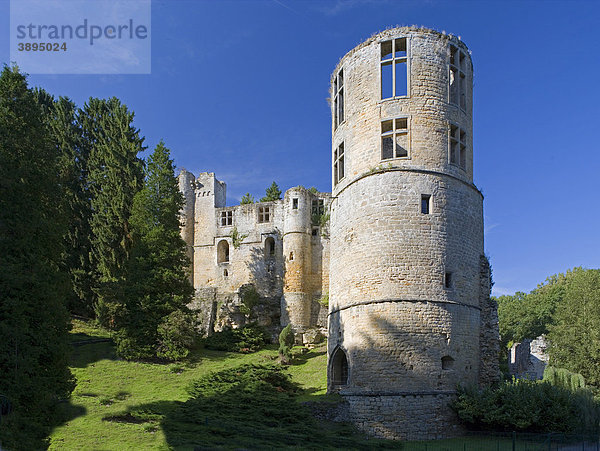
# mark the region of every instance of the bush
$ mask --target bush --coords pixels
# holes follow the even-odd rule
[[[279,338],[279,354],[282,360],[282,361],[289,362],[292,357],[291,350],[295,342],[295,338],[293,330],[290,323],[280,332]]]
[[[220,332],[215,333],[204,340],[204,344],[206,348],[215,350],[246,353],[255,352],[261,349],[266,345],[270,343],[270,337],[268,333],[262,326],[253,323],[239,329],[226,329]]]
[[[552,385],[575,391],[581,388],[585,388],[585,381],[582,375],[577,373],[573,373],[563,368],[556,368],[551,366],[547,366],[544,371],[543,380],[546,381]]]
[[[158,326],[159,346],[157,352],[158,357],[170,360],[180,360],[186,357],[194,344],[197,336],[192,315],[191,315],[178,310],[173,312]]]
[[[576,392],[544,382],[525,380],[516,380],[502,383],[497,387],[480,390],[472,389],[459,389],[458,399],[450,405],[457,413],[462,422],[474,429],[507,431],[548,432],[597,432],[600,415],[600,407],[588,390],[580,390]]]

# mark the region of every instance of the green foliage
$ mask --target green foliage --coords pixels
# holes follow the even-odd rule
[[[471,428],[487,430],[541,432],[597,432],[600,416],[600,405],[594,400],[590,392],[582,390],[576,392],[544,382],[525,380],[516,380],[502,383],[497,387],[480,390],[472,389],[460,389],[457,400],[451,406],[457,413],[462,422]]]
[[[324,306],[327,307],[329,306],[329,297],[328,293],[326,293],[320,297],[318,300],[319,303]]]
[[[266,194],[264,197],[260,198],[259,202],[263,202],[274,201],[281,199],[281,195],[282,193],[275,181],[273,181],[271,185],[271,186],[266,189]]]
[[[79,114],[83,135],[83,145],[87,146],[89,173],[88,177],[89,191],[92,213],[90,220],[93,264],[98,276],[98,284],[95,290],[98,296],[98,302],[95,308],[98,318],[104,326],[115,327],[115,315],[123,308],[122,301],[124,296],[122,283],[126,276],[125,272],[133,242],[130,220],[134,196],[143,187],[143,162],[138,158],[138,154],[145,149],[142,138],[132,124],[134,114],[115,97],[108,100],[90,98]]]
[[[236,329],[227,329],[213,334],[204,339],[204,346],[208,349],[233,352],[246,353],[256,352],[261,349],[270,342],[270,337],[264,328],[256,324],[252,323],[242,328]]]
[[[314,194],[317,195],[319,192],[317,188],[313,186],[314,187],[311,187],[307,190]]]
[[[255,202],[253,196],[249,193],[245,193],[247,194],[243,195],[240,201],[240,205],[248,204],[252,204]]]
[[[232,230],[231,236],[233,245],[235,249],[239,248],[244,239],[248,237],[248,234],[240,234],[237,229],[238,228],[234,226]]]
[[[550,344],[549,350],[550,362],[553,366],[561,367],[582,375],[588,385],[600,388],[600,270],[586,270],[576,267],[567,277],[562,300],[557,307],[548,336]]]
[[[291,361],[292,357],[292,349],[295,343],[295,336],[291,324],[284,327],[279,336],[279,347],[278,351],[281,358],[287,362]]]
[[[178,186],[173,162],[170,158],[170,152],[161,141],[147,160],[144,187],[135,195],[130,220],[133,243],[126,269],[126,277],[121,281],[122,291],[119,310],[113,313],[116,345],[119,355],[128,359],[140,359],[156,357],[180,359],[185,352],[182,348],[188,343],[187,331],[193,328],[190,317],[184,314],[193,295],[193,290],[187,274],[189,263],[186,253],[186,246],[179,233],[179,213],[183,204],[183,198]]]
[[[582,375],[577,373],[573,373],[563,368],[557,368],[550,366],[546,366],[543,376],[543,380],[555,386],[557,386],[575,391],[581,388],[585,388],[585,381]]]
[[[75,384],[68,368],[68,314],[63,301],[68,294],[68,274],[63,263],[64,247],[63,237],[67,235],[67,206],[64,200],[60,175],[60,158],[49,135],[41,108],[32,91],[28,88],[26,78],[16,67],[4,67],[0,75],[0,370],[0,394],[9,399],[13,412],[1,418],[0,439],[3,449],[45,449],[45,439],[54,425],[57,401],[69,396]]]
[[[255,287],[251,284],[247,284],[240,288],[240,296],[242,303],[240,307],[241,312],[246,315],[250,315],[252,311],[253,307],[259,305],[260,301],[260,296]]]
[[[157,352],[158,357],[174,361],[183,359],[187,357],[196,340],[198,333],[195,328],[192,315],[184,313],[180,310],[174,310],[158,327],[159,346]]]

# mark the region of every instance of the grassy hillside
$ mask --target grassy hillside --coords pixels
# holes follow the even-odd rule
[[[164,364],[129,362],[117,359],[111,342],[87,342],[107,338],[106,332],[75,320],[72,337],[74,343],[71,367],[77,379],[77,386],[69,403],[63,405],[61,424],[52,434],[50,449],[100,449],[104,450],[149,449],[191,449],[195,447],[248,448],[263,448],[269,436],[268,446],[305,448],[309,442],[314,447],[370,449],[378,441],[368,440],[349,427],[315,421],[301,401],[332,400],[325,395],[326,379],[326,350],[324,346],[298,356],[287,370],[292,377],[292,388],[243,386],[242,391],[219,392],[218,396],[197,394],[197,399],[192,399],[186,388],[194,381],[210,373],[238,367],[246,364],[269,365],[275,363],[278,354],[275,347],[252,354],[241,354],[204,350],[197,351],[189,361],[183,364]],[[277,407],[281,411],[271,409],[267,414],[275,417],[275,424],[244,410],[249,401],[240,401],[249,390],[255,390],[248,399],[260,406],[266,403]],[[382,442],[378,446],[392,446],[391,442]],[[278,397],[279,391],[288,398]],[[261,404],[261,396],[266,396]]]

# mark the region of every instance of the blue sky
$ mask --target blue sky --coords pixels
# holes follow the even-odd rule
[[[485,195],[485,247],[493,265],[496,295],[531,290],[547,276],[577,266],[600,268],[599,202],[600,148],[598,141],[600,93],[600,1],[359,1],[302,1],[280,0],[248,1],[152,1],[152,74],[144,75],[31,75],[29,84],[42,86],[53,94],[68,96],[81,106],[89,97],[118,97],[136,113],[135,123],[152,149],[163,138],[178,165],[194,172],[211,171],[228,184],[228,204],[234,204],[247,190],[259,198],[274,179],[283,190],[299,184],[330,192],[330,113],[327,101],[330,74],[341,56],[374,33],[393,25],[421,25],[461,36],[471,50],[475,69],[474,90],[474,179]],[[0,56],[1,62],[9,62],[9,1],[0,0]]]

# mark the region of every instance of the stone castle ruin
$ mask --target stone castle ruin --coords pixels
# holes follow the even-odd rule
[[[182,170],[179,183],[186,200],[182,232],[193,262],[193,282],[207,332],[227,326],[237,327],[252,319],[276,329],[290,323],[305,342],[313,340],[315,329],[328,327],[328,392],[338,392],[345,401],[344,416],[366,432],[385,438],[428,439],[459,433],[458,423],[449,405],[459,384],[484,386],[499,379],[497,307],[490,300],[490,268],[484,253],[483,218],[483,196],[473,183],[472,68],[470,53],[461,39],[428,29],[405,27],[385,30],[352,49],[340,60],[331,77],[332,141],[332,193],[315,193],[300,187],[288,190],[280,201],[225,207],[225,185],[208,172],[195,176]]]

